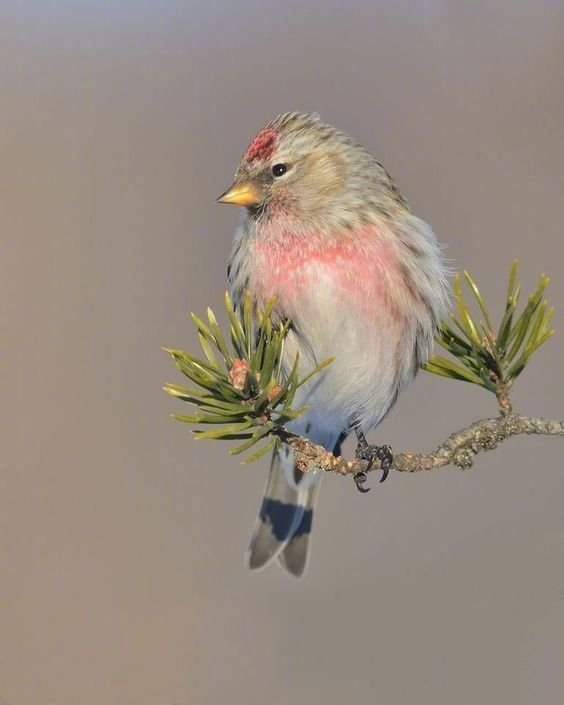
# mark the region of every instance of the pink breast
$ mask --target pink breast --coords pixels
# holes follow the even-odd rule
[[[393,240],[372,229],[338,237],[323,237],[315,234],[298,236],[287,233],[255,242],[254,249],[257,265],[251,284],[257,299],[262,305],[272,297],[277,297],[277,307],[282,311],[291,315],[291,311],[319,285],[337,293],[337,297],[345,299],[358,311],[370,318],[384,307],[395,316],[400,314],[392,292],[398,281],[396,262],[397,258]]]

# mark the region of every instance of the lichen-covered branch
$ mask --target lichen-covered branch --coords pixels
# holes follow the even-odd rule
[[[192,415],[172,414],[175,419],[200,427],[192,431],[198,439],[218,439],[243,441],[228,451],[233,455],[253,450],[245,462],[251,462],[272,451],[282,440],[293,448],[297,465],[304,471],[320,469],[340,474],[366,473],[369,462],[357,458],[349,461],[289,432],[286,427],[307,411],[308,406],[294,407],[294,400],[301,386],[332,362],[333,357],[323,361],[303,376],[297,354],[293,362],[286,360],[284,370],[290,365],[291,370],[282,376],[283,342],[291,326],[291,321],[270,318],[276,301],[270,300],[263,311],[257,310],[248,291],[240,308],[236,307],[227,293],[224,301],[230,324],[225,337],[211,308],[207,312],[207,323],[192,313],[204,355],[202,359],[178,349],[164,349],[171,355],[180,371],[196,386],[165,385],[166,392],[196,408]],[[522,310],[519,304],[521,288],[516,278],[518,265],[515,260],[511,267],[504,312],[499,325],[495,326],[477,284],[467,271],[454,277],[454,297],[456,309],[447,321],[443,321],[435,340],[451,357],[434,354],[422,367],[430,373],[476,385],[494,394],[499,406],[499,417],[482,420],[452,434],[434,452],[423,454],[406,451],[395,456],[392,468],[404,472],[434,469],[450,465],[469,468],[478,452],[495,448],[509,437],[523,434],[564,435],[564,422],[521,416],[514,411],[510,395],[515,383],[538,350],[555,332],[549,325],[553,311],[544,296],[548,281],[544,274]],[[470,306],[462,290],[465,281],[474,301]],[[369,469],[380,469],[381,461],[375,460]]]
[[[524,416],[511,412],[507,414],[478,421],[467,428],[452,433],[443,443],[430,453],[417,453],[406,451],[395,455],[391,468],[401,472],[412,472],[435,469],[452,465],[462,468],[472,467],[475,455],[483,451],[492,450],[508,438],[519,435],[564,435],[564,420],[554,420]],[[367,461],[357,459],[351,460],[335,456],[324,448],[304,438],[282,430],[276,431],[279,438],[293,449],[296,465],[304,472],[317,469],[344,475],[354,474],[367,471],[368,465]],[[380,461],[375,460],[370,470],[380,469]]]

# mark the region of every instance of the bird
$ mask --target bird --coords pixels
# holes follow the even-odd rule
[[[365,434],[379,425],[430,354],[435,334],[448,305],[449,271],[433,228],[413,214],[393,178],[372,154],[344,132],[322,121],[317,113],[291,112],[280,114],[264,126],[251,141],[237,165],[233,185],[218,198],[218,202],[242,206],[242,217],[234,236],[228,267],[229,288],[234,304],[241,305],[248,291],[258,309],[274,298],[273,316],[291,320],[282,355],[282,375],[288,375],[298,353],[300,370],[306,372],[331,356],[335,360],[297,390],[296,407],[307,405],[308,411],[288,424],[287,428],[338,455],[343,440],[353,432],[358,439],[357,456],[372,461],[377,456],[387,471],[393,459],[389,446],[368,445]],[[295,465],[291,449],[286,445],[273,453],[261,508],[247,552],[248,567],[256,570],[276,561],[292,576],[300,577],[306,568],[314,508],[322,471],[302,472]],[[366,475],[355,478],[361,492]]]

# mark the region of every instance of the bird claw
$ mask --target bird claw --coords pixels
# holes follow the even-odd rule
[[[393,460],[393,453],[390,445],[377,446],[368,444],[362,431],[357,430],[358,445],[356,451],[356,458],[367,461],[368,465],[365,471],[355,474],[354,478],[357,489],[362,492],[366,492],[370,489],[362,487],[367,478],[366,473],[369,472],[375,460],[379,460],[383,473],[380,482],[384,482],[388,476]]]
[[[376,445],[376,452],[377,456],[380,461],[383,473],[381,478],[380,483],[384,482],[388,476],[393,460],[393,454],[392,449],[390,445],[385,445],[378,447]]]
[[[371,488],[362,486],[368,480],[366,473],[361,471],[361,472],[356,473],[353,477],[356,487],[360,493],[365,493],[369,492]]]

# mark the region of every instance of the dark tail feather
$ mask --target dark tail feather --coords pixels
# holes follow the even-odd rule
[[[274,451],[263,501],[251,540],[248,555],[248,564],[251,569],[257,569],[266,565],[278,556],[282,565],[292,574],[301,575],[305,566],[308,541],[312,522],[313,504],[318,482],[311,483],[312,478],[307,478],[303,488],[297,483],[290,484],[287,475],[288,471],[294,475],[293,462],[291,452],[285,450],[281,452]],[[297,479],[302,481],[302,472],[296,472]]]
[[[292,575],[299,577],[303,574],[307,562],[309,543],[311,534],[313,517],[313,509],[320,483],[320,479],[307,488],[306,506],[302,517],[300,523],[287,543],[279,554],[278,559],[281,565]]]
[[[313,511],[321,477],[310,473],[303,473],[294,466],[292,452],[286,447],[281,452],[275,451],[273,455],[263,501],[250,543],[248,554],[248,564],[251,569],[260,569],[277,557],[280,564],[291,574],[298,577],[302,575],[306,566],[313,519]],[[340,455],[340,447],[346,436],[344,432],[338,440],[334,452]]]

